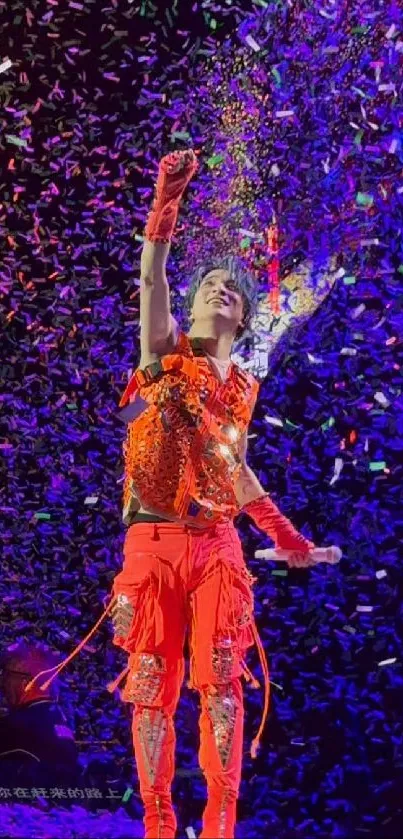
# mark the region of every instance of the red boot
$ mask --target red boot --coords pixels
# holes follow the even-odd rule
[[[174,774],[175,746],[176,741],[172,715],[168,715],[165,709],[136,706],[133,715],[133,724],[132,728],[134,748],[141,795],[145,811],[144,819],[145,833],[145,839],[174,839],[176,832],[177,822],[171,799],[171,786]]]
[[[203,828],[201,833],[199,839],[234,839],[234,833],[236,821],[236,811],[237,793],[229,788],[208,786],[208,800],[203,815]]]
[[[234,679],[225,684],[213,686],[201,693],[202,711],[200,717],[200,742],[199,761],[207,782],[208,799],[203,815],[203,828],[199,839],[233,839],[236,821],[236,805],[241,776],[243,741],[243,725],[244,717],[242,687],[239,679]]]

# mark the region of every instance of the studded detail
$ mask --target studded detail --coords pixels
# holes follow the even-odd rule
[[[231,753],[234,736],[236,715],[237,711],[235,698],[230,684],[220,687],[217,694],[209,696],[207,702],[207,709],[212,723],[216,745],[223,768],[226,770]]]
[[[213,671],[219,682],[224,682],[231,678],[233,670],[234,660],[233,644],[232,640],[229,638],[221,641],[219,645],[213,647],[212,659]]]
[[[180,333],[176,352],[162,358],[163,371],[145,381],[138,389],[138,394],[149,406],[128,425],[127,439],[124,447],[125,463],[125,477],[123,491],[124,522],[127,526],[132,522],[131,511],[135,509],[135,500],[129,503],[134,493],[138,505],[146,509],[150,508],[163,517],[180,517],[183,522],[200,526],[231,518],[239,512],[234,487],[239,461],[237,449],[237,442],[249,423],[257,396],[258,384],[251,375],[240,370],[236,364],[232,364],[227,380],[221,384],[211,369],[203,350],[195,352],[195,345],[184,333]],[[187,512],[192,498],[201,505],[196,515]]]
[[[158,769],[163,744],[167,730],[167,721],[163,710],[158,708],[156,709],[143,708],[136,717],[136,723],[138,727],[138,734],[142,750],[143,758],[147,774],[151,785],[154,785]]]
[[[123,697],[124,701],[132,702],[138,704],[148,705],[153,704],[159,693],[162,681],[165,678],[166,668],[164,659],[154,654],[148,653],[141,653],[136,656],[135,664],[130,671],[125,687]]]
[[[113,626],[115,634],[124,638],[127,637],[130,629],[134,613],[134,609],[128,597],[124,594],[117,594],[117,601],[111,612]]]
[[[220,808],[219,823],[219,839],[222,839],[222,837],[225,837],[227,816],[227,811],[228,803],[230,796],[230,792],[224,789],[223,797]]]
[[[236,622],[238,627],[246,626],[247,625],[251,623],[252,619],[252,612],[251,608],[245,605],[244,604],[243,609],[243,610],[240,616],[238,617]]]

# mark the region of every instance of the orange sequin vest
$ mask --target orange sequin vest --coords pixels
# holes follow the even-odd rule
[[[214,373],[198,339],[190,339],[180,331],[175,351],[162,357],[156,362],[134,372],[120,401],[120,408],[139,396],[147,403],[147,407],[128,426],[127,436],[123,449],[125,460],[125,473],[123,495],[123,522],[129,524],[133,514],[140,506],[157,515],[201,527],[213,525],[220,520],[231,519],[240,511],[233,487],[240,471],[239,439],[249,424],[260,385],[253,376],[231,363],[226,381],[221,383]]]

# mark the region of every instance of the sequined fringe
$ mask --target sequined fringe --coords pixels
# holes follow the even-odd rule
[[[149,780],[151,785],[154,786],[160,760],[163,741],[165,737],[167,729],[167,721],[164,713],[162,709],[154,709],[144,708],[136,712],[136,723],[138,726],[138,735],[141,746],[144,763]],[[154,719],[151,718],[154,714]]]
[[[235,726],[237,710],[235,698],[230,684],[220,689],[216,695],[210,695],[207,700],[207,708],[212,724],[217,749],[223,768],[226,769],[230,758],[235,732]]]

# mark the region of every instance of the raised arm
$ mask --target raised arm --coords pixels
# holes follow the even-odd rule
[[[252,329],[247,345],[247,360],[244,359],[241,351],[232,353],[232,359],[242,367],[252,373],[258,381],[262,382],[283,351],[286,342],[291,339],[299,325],[305,323],[321,304],[330,292],[337,281],[345,273],[343,268],[337,269],[337,255],[333,255],[321,263],[317,263],[307,260],[283,279],[281,285],[281,310],[279,315],[274,316],[268,296],[260,301],[257,313],[252,325]]]
[[[169,351],[174,343],[177,324],[170,311],[170,295],[166,272],[166,265],[169,253],[171,239],[176,223],[181,199],[186,187],[197,168],[197,162],[193,151],[189,150],[166,155],[160,162],[154,202],[148,218],[145,230],[145,238],[141,261],[140,292],[140,331],[141,359],[140,366],[144,366],[152,360],[153,355],[159,355]]]
[[[160,162],[153,205],[148,217],[144,237],[144,243],[141,259],[140,290],[140,339],[141,355],[139,365],[142,369],[161,356],[172,351],[177,340],[178,326],[170,311],[170,292],[166,274],[166,266],[171,240],[179,210],[180,201],[186,187],[197,168],[197,160],[192,150],[168,154]],[[134,397],[133,377],[121,398],[119,418],[125,423],[129,423],[146,407],[146,403],[138,395]]]
[[[145,366],[150,362],[152,354],[157,354],[167,348],[170,339],[177,327],[176,322],[170,312],[170,292],[166,274],[166,264],[170,248],[170,243],[151,242],[145,239],[141,260],[140,291],[140,341],[141,353],[140,368]]]

